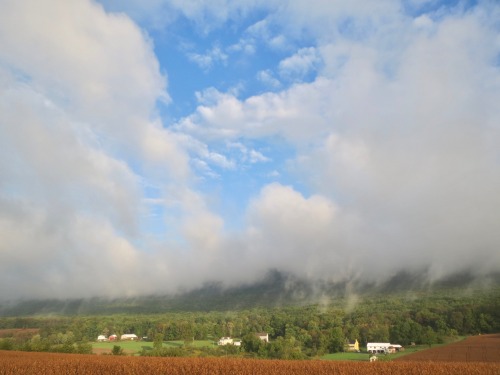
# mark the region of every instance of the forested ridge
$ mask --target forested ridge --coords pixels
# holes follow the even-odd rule
[[[436,281],[430,284],[425,271],[417,273],[399,272],[382,284],[372,284],[352,281],[332,283],[305,280],[272,269],[262,280],[250,284],[226,287],[217,282],[207,283],[199,288],[166,295],[153,295],[128,298],[99,298],[51,299],[8,301],[0,302],[0,316],[22,316],[56,314],[61,315],[106,315],[126,313],[133,314],[153,314],[169,312],[229,311],[251,309],[258,307],[269,308],[292,306],[306,306],[321,303],[341,308],[358,298],[368,301],[372,298],[385,298],[389,296],[399,296],[404,299],[417,296],[433,298],[437,295],[465,296],[464,291],[479,293],[483,290],[500,286],[500,273],[477,279],[465,271]]]
[[[98,335],[134,333],[141,337],[162,341],[184,340],[187,350],[193,340],[217,340],[224,335],[243,339],[243,352],[270,358],[305,358],[343,350],[347,340],[358,340],[362,346],[369,342],[391,342],[403,345],[440,343],[456,336],[500,332],[500,287],[487,288],[469,289],[444,288],[426,291],[350,295],[316,304],[290,306],[260,307],[219,311],[172,311],[161,313],[136,313],[85,315],[54,315],[13,316],[0,318],[0,328],[39,328],[39,334],[29,340],[12,337],[0,339],[0,349],[48,350],[76,347],[90,341],[95,341]],[[256,332],[268,332],[271,343],[265,346],[253,338]],[[89,347],[81,346],[83,351]]]

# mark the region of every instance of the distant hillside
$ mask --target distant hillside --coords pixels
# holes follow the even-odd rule
[[[466,272],[454,275],[430,284],[426,279],[425,274],[416,274],[401,272],[382,284],[369,284],[357,282],[330,283],[317,281],[311,282],[272,269],[262,281],[251,284],[227,288],[218,283],[209,283],[197,289],[173,295],[157,295],[128,298],[105,299],[101,298],[59,300],[55,299],[0,302],[0,316],[19,316],[57,314],[66,315],[82,315],[132,313],[155,313],[181,311],[219,311],[248,309],[258,307],[270,307],[315,304],[320,303],[336,304],[345,303],[344,299],[351,293],[361,296],[405,293],[410,292],[433,293],[440,290],[457,293],[461,293],[465,288],[480,289],[500,285],[500,274],[495,274],[479,279]]]

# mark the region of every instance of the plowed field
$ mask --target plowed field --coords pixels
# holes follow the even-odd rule
[[[470,337],[462,341],[441,347],[432,348],[397,358],[395,361],[411,361],[456,362],[495,362],[500,363],[500,334],[490,334]]]
[[[0,351],[0,375],[51,374],[98,374],[102,375],[113,374],[127,375],[140,374],[196,375],[201,374],[210,375],[214,374],[221,375],[304,375],[308,374],[321,375],[374,375],[378,374],[389,375],[446,375],[451,374],[456,375],[473,374],[500,375],[500,363],[466,363],[462,362],[454,363],[416,362],[365,362],[305,361],[265,360],[219,358],[169,358],[135,357],[130,356],[122,357],[98,355],[86,355],[16,352]]]

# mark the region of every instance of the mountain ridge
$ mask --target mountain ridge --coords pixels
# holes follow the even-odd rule
[[[321,280],[311,281],[275,270],[270,270],[265,277],[257,282],[228,287],[219,282],[206,283],[198,288],[174,294],[160,294],[143,296],[108,298],[100,297],[65,299],[34,299],[0,302],[0,316],[22,316],[55,314],[64,315],[93,315],[138,313],[142,314],[181,311],[219,311],[315,304],[331,304],[354,295],[361,297],[408,293],[430,293],[434,291],[443,290],[449,293],[463,293],[469,289],[476,290],[500,286],[500,273],[494,273],[484,277],[475,277],[469,272],[458,273],[433,282],[428,281],[425,274],[402,271],[382,283],[369,283],[357,281],[331,282]]]

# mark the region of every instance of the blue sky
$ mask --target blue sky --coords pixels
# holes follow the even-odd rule
[[[466,269],[478,275],[499,271],[500,153],[500,69],[499,4],[495,1],[384,0],[371,2],[352,0],[265,0],[218,1],[139,0],[5,1],[0,4],[0,250],[0,298],[118,296],[169,292],[216,280],[228,285],[253,282],[273,268],[313,280],[362,280],[382,282],[401,270],[425,272],[431,281]],[[148,274],[148,280],[130,278],[129,274]]]

